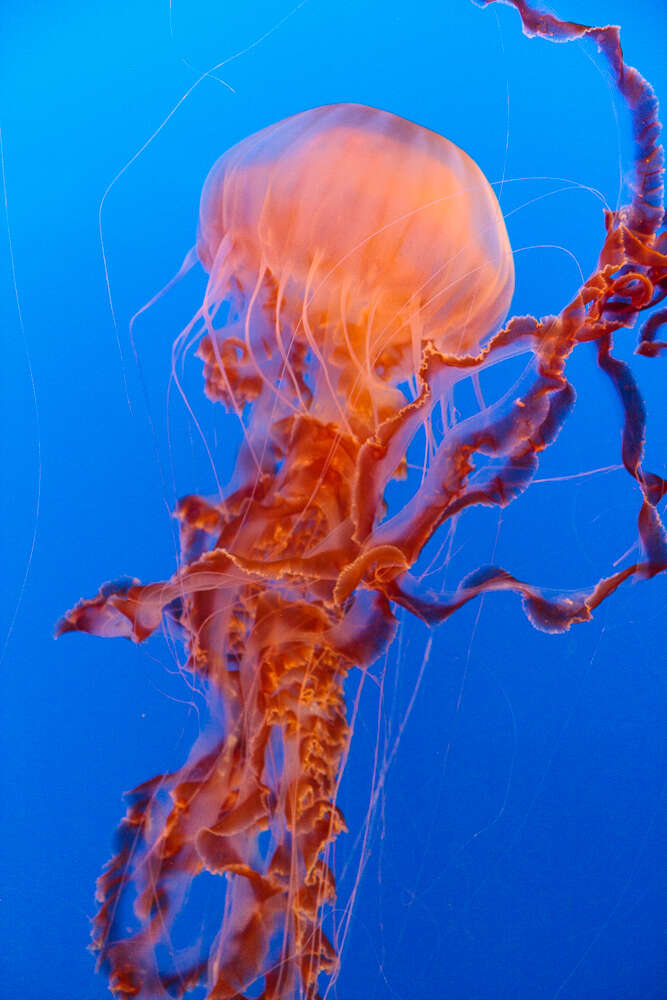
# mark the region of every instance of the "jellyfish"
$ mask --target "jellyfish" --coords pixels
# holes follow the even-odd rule
[[[244,430],[231,487],[216,497],[185,496],[177,505],[181,557],[175,575],[160,583],[118,580],[67,612],[57,632],[80,631],[142,642],[165,625],[181,635],[188,667],[205,691],[211,721],[178,771],[155,776],[129,793],[115,853],[98,880],[93,945],[116,998],[181,997],[201,986],[209,1000],[320,998],[337,973],[340,947],[324,927],[337,895],[332,849],[347,823],[336,801],[352,734],[343,685],[351,671],[365,671],[393,641],[399,607],[434,625],[487,591],[513,591],[534,626],[557,633],[585,620],[627,579],[652,577],[667,568],[667,541],[657,508],[667,488],[663,479],[643,468],[644,407],[630,368],[613,354],[614,337],[667,292],[667,264],[657,103],[649,85],[622,58],[617,30],[565,23],[518,0],[508,0],[519,12],[525,33],[561,41],[590,36],[607,59],[630,113],[636,147],[631,203],[606,215],[606,233],[596,269],[558,316],[507,318],[514,285],[513,258],[503,218],[491,186],[471,158],[445,138],[386,111],[350,103],[306,110],[244,139],[217,160],[203,188],[196,247],[187,264],[201,263],[208,277],[204,300],[176,344],[197,343],[207,397],[239,416]],[[413,571],[421,552],[443,525],[468,507],[505,507],[530,486],[542,451],[554,441],[575,399],[565,371],[570,355],[581,343],[594,343],[599,365],[617,392],[623,416],[622,462],[638,487],[640,559],[582,592],[552,596],[500,566],[477,567],[450,593],[429,594]],[[170,931],[193,881],[204,873],[223,878],[226,888],[219,929],[210,947],[175,948]],[[519,353],[528,360],[522,375],[500,398],[459,419],[450,405],[454,386]],[[386,488],[405,471],[407,450],[420,432],[430,445],[420,484],[398,511],[387,509]],[[639,352],[658,358],[663,314],[654,312],[640,332]]]

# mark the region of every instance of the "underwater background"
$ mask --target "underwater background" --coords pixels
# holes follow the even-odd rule
[[[169,386],[172,342],[201,302],[205,277],[198,267],[137,320],[134,359],[128,321],[174,274],[194,241],[200,186],[217,156],[248,134],[304,108],[347,100],[382,107],[441,133],[469,152],[495,186],[514,250],[517,279],[511,314],[558,312],[593,267],[604,235],[602,204],[615,208],[632,151],[622,107],[592,46],[526,39],[515,10],[497,5],[483,10],[464,0],[402,4],[391,2],[148,2],[25,2],[5,5],[0,16],[3,150],[1,472],[2,624],[1,713],[0,995],[8,1000],[100,1000],[109,993],[87,949],[96,877],[110,853],[125,790],[184,761],[198,726],[197,708],[165,641],[136,645],[79,635],[51,638],[58,617],[105,581],[129,574],[145,582],[167,578],[175,569],[173,506],[177,495],[214,492],[214,478],[183,403]],[[659,1000],[667,986],[665,865],[666,579],[623,587],[598,609],[593,621],[556,636],[533,630],[513,596],[496,594],[467,606],[432,633],[407,616],[387,661],[383,703],[373,682],[365,684],[339,803],[351,829],[335,845],[341,906],[358,877],[376,744],[390,770],[372,820],[353,914],[333,995],[344,1000],[538,1000]],[[609,574],[635,543],[639,493],[620,465],[620,413],[609,383],[583,347],[568,365],[578,402],[555,445],[543,455],[536,483],[506,511],[476,511],[462,516],[449,557],[430,585],[454,587],[466,572],[491,561],[545,588],[580,589]],[[588,24],[620,23],[625,56],[667,100],[666,11],[660,0],[561,0],[558,15]],[[648,412],[647,468],[666,475],[665,360],[632,359]],[[218,476],[229,478],[238,436],[235,420],[203,399],[200,363],[190,359],[183,384],[214,448]],[[617,336],[619,357],[633,358],[634,331]],[[210,888],[208,919],[221,911],[219,889]]]

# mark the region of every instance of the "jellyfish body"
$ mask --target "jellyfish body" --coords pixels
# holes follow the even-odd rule
[[[427,341],[449,354],[475,354],[485,337],[496,330],[509,309],[514,283],[513,259],[502,215],[491,186],[472,159],[446,138],[388,112],[349,103],[304,111],[249,137],[223,155],[210,172],[202,195],[197,251],[210,277],[207,305],[212,312],[240,286],[240,340],[267,383],[294,397],[281,366],[290,369],[287,353],[310,355],[309,408],[322,419],[345,420],[361,435],[400,403],[401,397],[389,389],[417,374]],[[222,338],[231,336],[227,325]]]
[[[396,604],[431,622],[442,621],[480,593],[501,589],[517,592],[533,624],[557,632],[585,619],[627,578],[653,575],[667,567],[667,546],[657,507],[666,483],[642,469],[644,414],[630,371],[611,354],[613,334],[655,300],[667,280],[667,261],[657,205],[661,165],[650,87],[622,61],[614,29],[594,29],[635,119],[637,174],[632,205],[609,216],[598,268],[559,315],[543,321],[523,316],[499,331],[513,288],[512,258],[500,210],[490,187],[472,160],[445,139],[385,112],[351,104],[315,109],[274,125],[229,150],[213,168],[202,195],[197,251],[210,279],[191,328],[198,326],[207,395],[246,418],[233,492],[210,501],[188,496],[178,505],[182,555],[177,573],[163,584],[110,584],[69,612],[58,629],[145,640],[167,619],[184,637],[190,669],[206,693],[212,723],[179,771],[158,776],[131,792],[115,855],[100,878],[93,940],[116,997],[179,997],[203,983],[209,1000],[237,1000],[260,989],[265,1000],[316,999],[326,976],[335,976],[340,940],[326,936],[322,925],[337,896],[330,849],[346,823],[335,802],[350,738],[343,686],[349,670],[370,666],[394,636]],[[581,341],[596,341],[600,366],[618,392],[624,416],[623,461],[639,486],[642,558],[583,593],[554,598],[498,567],[479,568],[450,595],[425,595],[409,571],[441,523],[470,505],[506,505],[529,485],[542,450],[554,439],[574,399],[564,366]],[[421,483],[403,509],[385,517],[384,493],[414,438],[455,382],[520,349],[531,359],[522,378],[507,395],[462,421],[450,423],[434,443]],[[227,879],[227,901],[219,932],[210,948],[175,953],[170,930],[191,880],[204,871]],[[579,37],[584,29],[551,18],[533,25],[531,8],[516,0],[527,30],[557,38]],[[653,323],[645,353],[660,353]]]
[[[187,635],[192,668],[207,678],[212,709],[218,702],[224,736],[212,752],[199,747],[182,773],[162,777],[134,800],[127,822],[132,836],[100,880],[101,912],[96,921],[96,941],[111,970],[112,989],[119,995],[151,996],[170,986],[154,959],[188,878],[202,870],[231,878],[229,912],[205,969],[212,999],[227,1000],[262,980],[266,997],[316,996],[319,976],[336,968],[336,950],[321,930],[322,913],[335,900],[335,882],[327,860],[328,848],[346,824],[336,805],[337,788],[349,736],[342,685],[350,667],[370,664],[393,634],[394,620],[386,598],[365,594],[341,601],[335,594],[338,577],[363,551],[355,535],[355,469],[367,436],[407,401],[396,385],[417,374],[426,340],[462,355],[479,344],[503,319],[513,290],[513,263],[502,216],[490,186],[471,159],[447,140],[395,116],[353,104],[304,112],[247,139],[222,157],[207,179],[202,202],[197,250],[210,278],[201,318],[207,332],[201,343],[208,395],[236,408],[252,402],[252,433],[241,469],[241,489],[219,509],[190,498],[181,505],[183,568],[178,580],[149,591],[132,585],[76,612],[76,627],[140,638],[157,626],[166,602]],[[117,886],[129,877],[140,891],[135,909],[145,926],[129,939],[116,940]],[[239,318],[218,325],[218,311],[229,300]],[[183,985],[203,971],[197,965],[179,973]]]

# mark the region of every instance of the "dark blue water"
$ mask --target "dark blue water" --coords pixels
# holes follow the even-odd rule
[[[481,10],[469,3],[307,2],[294,10],[280,2],[171,4],[137,0],[90,4],[25,0],[3,8],[3,144],[8,216],[2,221],[2,468],[3,632],[9,636],[2,665],[2,855],[0,993],[9,1000],[97,1000],[107,993],[86,949],[95,878],[109,853],[124,790],[183,761],[198,724],[187,689],[164,642],[141,647],[83,636],[50,637],[58,616],[102,582],[128,573],[146,581],[166,578],[176,565],[170,509],[177,494],[213,491],[213,478],[178,397],[167,395],[172,342],[202,299],[203,274],[193,272],[136,324],[137,366],[128,337],[128,320],[177,269],[194,238],[199,191],[209,167],[229,145],[277,119],[315,105],[350,100],[386,108],[442,133],[469,152],[496,186],[516,254],[515,314],[557,312],[593,268],[603,236],[601,201],[617,206],[621,167],[630,161],[622,109],[592,49],[525,39],[510,8]],[[387,668],[383,706],[371,681],[364,690],[341,801],[351,832],[339,838],[336,853],[343,903],[358,871],[378,722],[381,751],[398,745],[372,826],[335,994],[343,1000],[537,1000],[655,1000],[665,994],[665,633],[667,581],[660,579],[623,588],[588,623],[556,637],[532,630],[512,597],[488,596],[436,630],[419,689],[408,713],[429,636],[407,620]],[[579,589],[606,575],[636,540],[637,491],[619,466],[618,403],[584,348],[569,366],[579,399],[566,429],[541,464],[540,483],[500,516],[491,510],[461,520],[446,583],[492,559],[541,586]],[[664,6],[657,0],[563,0],[559,14],[588,23],[622,23],[625,56],[667,97]],[[648,466],[666,475],[665,362],[633,359],[649,412]],[[214,442],[220,476],[231,469],[236,429],[201,398],[199,364],[192,362],[184,383]],[[619,339],[619,355],[631,359],[634,338]],[[225,64],[187,93],[204,69]],[[111,311],[101,248],[107,256]]]

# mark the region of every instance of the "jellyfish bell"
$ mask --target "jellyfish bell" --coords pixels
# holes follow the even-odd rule
[[[355,424],[373,414],[372,426],[406,400],[394,388],[417,373],[427,341],[448,355],[471,354],[503,323],[514,288],[513,258],[503,218],[492,188],[471,157],[439,134],[385,111],[352,103],[309,109],[261,130],[228,150],[211,169],[202,194],[197,245],[198,257],[209,275],[206,305],[211,316],[227,298],[238,318],[233,353],[222,345],[231,337],[229,323],[199,351],[211,365],[206,375],[209,388],[222,363],[230,387],[241,401],[254,401],[265,385],[278,386],[317,411],[317,417]],[[306,353],[313,382],[300,392],[295,371]]]

